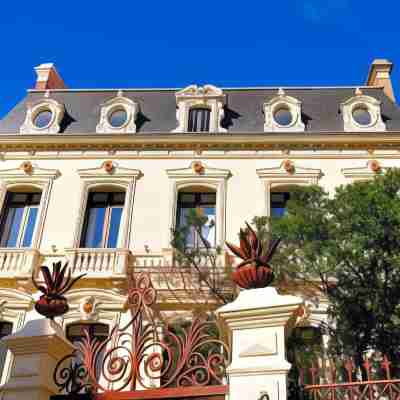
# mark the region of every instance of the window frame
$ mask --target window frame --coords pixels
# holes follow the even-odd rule
[[[30,249],[38,249],[41,244],[49,203],[53,186],[54,180],[60,176],[60,172],[56,170],[40,168],[34,164],[32,167],[32,171],[28,173],[24,172],[22,165],[25,163],[21,163],[21,167],[12,169],[0,170],[0,209],[3,210],[5,205],[6,197],[8,191],[26,191],[27,188],[32,188],[32,191],[41,191],[41,196],[36,223],[32,237],[32,241]]]
[[[188,126],[187,131],[191,133],[193,133],[210,132],[211,114],[211,109],[208,107],[194,106],[188,109]],[[196,127],[197,129],[198,122],[200,122],[201,128],[199,129],[194,130],[194,122],[196,122]],[[204,115],[200,114],[201,116],[200,121],[198,121],[197,115],[200,111],[204,113]],[[207,125],[206,129],[202,129],[203,125]],[[204,124],[203,118],[206,114],[205,122]],[[196,118],[191,118],[194,113]]]
[[[134,198],[137,180],[143,175],[140,170],[121,167],[114,163],[112,173],[107,172],[104,163],[99,167],[76,170],[81,179],[79,201],[76,210],[75,227],[72,248],[81,248],[81,238],[83,234],[83,228],[89,193],[96,190],[107,188],[112,190],[125,192],[125,200],[121,218],[119,235],[118,239],[117,248],[129,248],[131,233],[133,222],[133,214]]]
[[[214,210],[214,243],[210,243],[212,249],[216,247],[216,239],[217,223],[216,219],[217,215],[217,194],[215,190],[209,191],[201,191],[201,189],[194,191],[195,190],[189,191],[187,187],[187,191],[183,190],[178,192],[177,203],[176,224],[174,225],[178,228],[180,224],[179,222],[181,214],[183,207],[179,205],[182,204],[181,196],[187,194],[193,194],[195,197],[195,201],[192,203],[187,202],[186,204],[192,204],[192,207],[184,207],[190,209],[194,209],[202,206],[206,209],[206,206],[210,204],[210,202],[205,202],[202,205],[201,195],[206,194],[213,194],[215,197],[214,206],[213,204]],[[197,232],[193,232],[194,238],[194,242],[193,246],[188,246],[195,248],[202,248],[204,247],[201,242],[200,238],[198,236]]]
[[[166,171],[167,175],[170,180],[169,205],[169,226],[165,228],[165,235],[163,241],[164,245],[163,248],[167,249],[171,249],[172,231],[176,226],[178,193],[194,187],[199,188],[203,187],[216,193],[216,217],[215,246],[223,248],[225,242],[226,232],[226,208],[227,182],[231,174],[230,170],[213,168],[203,165],[203,169],[201,175],[195,172],[194,167],[200,161],[193,161],[188,168],[170,169]]]
[[[126,191],[89,191],[87,200],[84,220],[80,242],[80,248],[92,248],[87,246],[83,246],[86,239],[89,221],[89,213],[92,207],[95,202],[89,198],[97,193],[105,194],[107,195],[107,199],[105,203],[105,215],[103,224],[101,246],[95,248],[118,248],[116,247],[108,247],[108,243],[110,235],[110,224],[112,216],[112,210],[117,207],[117,204],[110,204],[113,202],[109,198],[115,193],[124,193],[124,200],[122,204],[118,208],[122,208],[122,213],[123,213],[125,206]],[[117,245],[119,240],[122,223],[122,214],[118,230]]]
[[[7,190],[4,202],[1,212],[0,219],[0,247],[7,248],[31,248],[31,246],[23,246],[25,239],[30,212],[33,208],[37,210],[37,214],[36,216],[32,234],[31,243],[32,243],[38,220],[38,215],[42,196],[42,192],[25,192],[27,191],[21,192]],[[18,202],[12,202],[10,198],[13,194],[24,194],[29,196],[27,197],[32,199],[33,195],[40,194],[40,199],[37,205],[32,204],[28,201],[23,203],[23,214],[21,219],[21,223],[18,232],[18,236],[16,242],[16,246],[3,246],[2,239],[3,234],[5,230],[6,225],[6,221],[9,214],[10,205],[14,205]]]

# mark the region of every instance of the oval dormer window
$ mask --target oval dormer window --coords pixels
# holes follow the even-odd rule
[[[289,126],[292,124],[293,120],[293,116],[289,108],[285,106],[282,106],[277,108],[273,115],[275,121],[278,125],[283,126]]]
[[[119,128],[123,127],[126,123],[128,119],[128,115],[126,110],[123,108],[117,108],[113,110],[109,114],[108,118],[110,125],[115,128]]]
[[[352,117],[356,123],[362,126],[368,126],[370,125],[372,121],[372,117],[370,111],[369,111],[367,106],[361,105],[359,105],[354,108],[352,112]]]
[[[33,123],[37,129],[43,129],[47,127],[51,124],[52,120],[53,114],[49,109],[45,109],[40,111],[34,116]]]

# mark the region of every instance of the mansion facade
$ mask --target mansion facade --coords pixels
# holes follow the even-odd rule
[[[189,209],[201,209],[208,218],[203,234],[211,245],[223,249],[216,263],[223,270],[228,258],[225,241],[236,242],[240,227],[257,215],[283,215],[292,188],[297,185],[319,184],[330,193],[338,186],[360,179],[368,179],[390,167],[400,167],[400,109],[395,101],[391,80],[392,62],[375,59],[370,68],[366,84],[346,87],[224,88],[191,85],[182,89],[68,89],[53,64],[43,64],[36,68],[37,84],[0,122],[0,338],[18,330],[29,320],[39,318],[32,304],[39,295],[31,283],[31,275],[37,275],[40,267],[58,261],[68,262],[74,276],[87,273],[68,295],[71,310],[59,320],[72,343],[80,339],[82,324],[89,325],[90,333],[99,338],[107,336],[112,326],[123,322],[129,318],[125,305],[128,273],[137,270],[150,271],[163,294],[159,308],[172,312],[190,308],[190,298],[177,301],[165,288],[165,281],[157,273],[173,263],[172,229],[184,223]],[[315,326],[325,318],[326,307],[309,299],[311,307],[304,326]],[[0,345],[0,384],[7,382],[13,358]],[[195,232],[189,232],[187,242],[196,247],[200,242]]]

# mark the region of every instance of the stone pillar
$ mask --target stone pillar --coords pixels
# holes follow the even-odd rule
[[[53,381],[53,372],[58,361],[65,356],[73,351],[73,345],[66,339],[60,326],[56,323],[48,319],[37,319],[28,322],[23,329],[14,334],[1,339],[13,354],[14,360],[10,378],[8,382],[0,388],[1,400],[49,400],[49,396],[59,393]]]
[[[303,301],[299,297],[278,294],[275,288],[270,287],[260,289],[246,290],[242,291],[234,302],[226,305],[216,311],[228,329],[232,353],[232,361],[227,371],[229,378],[229,400],[287,400],[287,374],[291,366],[287,361],[285,355],[285,336],[288,332],[289,320],[294,321],[295,312],[301,305]]]

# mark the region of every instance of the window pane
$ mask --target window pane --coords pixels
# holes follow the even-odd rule
[[[123,205],[124,203],[125,197],[125,193],[123,192],[117,192],[113,193],[110,193],[111,197],[111,204],[114,205]]]
[[[111,210],[111,214],[109,226],[108,239],[107,248],[116,248],[118,244],[118,237],[120,225],[121,218],[123,210],[123,207],[113,207]]]
[[[194,209],[188,208],[182,208],[179,213],[179,227],[183,227],[187,225],[187,221],[186,221],[188,213]],[[189,247],[194,247],[195,244],[195,240],[194,229],[190,229],[186,236],[186,245]]]
[[[91,196],[90,201],[97,203],[106,203],[108,199],[108,193],[96,192],[92,193],[91,192]]]
[[[28,209],[28,215],[23,240],[22,247],[30,247],[32,242],[33,235],[36,221],[38,212],[38,208],[36,207],[32,207]]]
[[[28,199],[28,194],[26,193],[10,193],[10,203],[26,203]]]
[[[0,341],[0,380],[1,380],[4,369],[7,353],[7,349],[5,345]],[[13,327],[12,323],[6,322],[0,322],[0,339],[12,333],[12,327]]]
[[[287,203],[290,197],[290,193],[286,192],[274,192],[276,193],[271,193],[271,201],[270,205],[271,211],[271,216],[276,217],[281,217],[285,215],[287,207]]]
[[[203,226],[202,231],[202,236],[208,241],[211,246],[215,246],[215,225],[216,221],[215,214],[215,207],[205,207],[207,208],[203,208],[204,213],[204,217],[205,216],[209,217],[207,223]],[[201,247],[203,244],[201,241],[199,244]]]
[[[41,193],[34,193],[33,195],[32,193],[32,197],[31,204],[34,205],[39,205],[40,203],[41,197]]]
[[[96,248],[103,247],[103,234],[105,214],[106,210],[104,207],[100,208],[101,207],[95,208],[89,208],[86,229],[86,233],[84,236],[83,247]]]
[[[202,204],[215,204],[216,202],[216,194],[214,193],[201,193],[200,196],[200,200]]]
[[[205,108],[194,108],[189,110],[188,131],[191,132],[205,131],[209,131],[210,114],[210,110]]]
[[[24,209],[23,207],[14,208],[10,208],[6,209],[6,215],[3,227],[2,226],[2,230],[1,247],[18,247],[18,238],[20,230],[23,217]]]
[[[180,202],[185,203],[195,203],[195,194],[193,193],[181,193],[179,196],[179,198]]]

